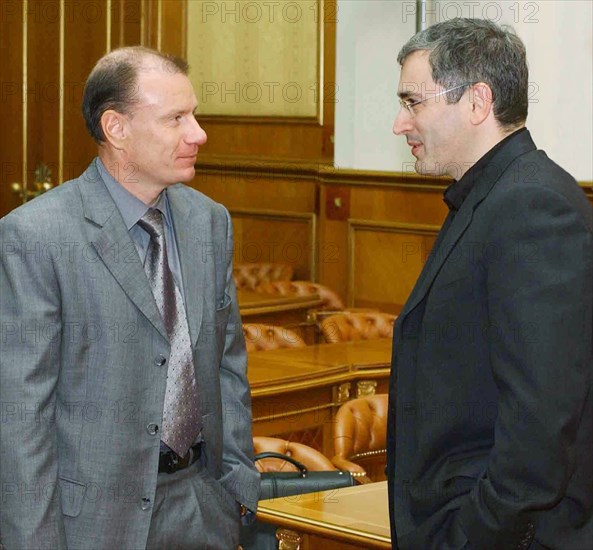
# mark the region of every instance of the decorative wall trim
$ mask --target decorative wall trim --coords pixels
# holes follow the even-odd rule
[[[288,125],[295,125],[316,126],[320,125],[319,119],[316,117],[305,116],[301,117],[275,116],[246,116],[234,115],[216,114],[202,115],[198,114],[198,120],[201,124],[211,122],[233,124],[255,124]]]
[[[23,20],[22,37],[22,61],[23,65],[22,86],[22,168],[22,186],[23,196],[26,200],[28,188],[27,174],[28,172],[28,143],[27,139],[28,133],[28,103],[27,101],[28,75],[28,15],[29,11],[28,0],[22,0],[22,16]]]
[[[369,186],[443,192],[452,181],[446,178],[424,176],[407,172],[392,172],[344,169],[334,167],[323,159],[316,160],[306,159],[277,160],[267,157],[247,156],[211,155],[205,153],[200,153],[196,166],[196,171],[205,173],[226,172],[234,173],[242,172],[246,174],[272,178],[283,177],[315,179],[325,185]],[[593,181],[580,181],[579,185],[592,202],[593,200]],[[203,117],[219,121],[223,117]]]
[[[57,184],[64,182],[63,174],[64,158],[64,99],[65,93],[59,93],[58,138],[58,165]],[[65,65],[65,0],[60,0],[59,42],[59,89],[64,91]],[[111,0],[108,0],[109,9],[107,18],[110,23],[111,17]],[[107,48],[111,44],[108,41]],[[108,29],[110,33],[110,25]]]
[[[222,172],[233,173],[242,173],[272,178],[279,177],[303,178],[314,179],[325,185],[341,185],[387,187],[442,192],[452,182],[444,178],[435,178],[406,173],[357,170],[347,170],[333,167],[324,159],[315,160],[307,159],[276,160],[268,157],[247,156],[210,155],[202,152],[198,157],[196,165],[197,172],[210,173]]]

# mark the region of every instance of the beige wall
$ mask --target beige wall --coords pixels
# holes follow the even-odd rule
[[[513,26],[526,45],[530,70],[530,110],[528,125],[538,146],[580,181],[593,181],[593,106],[591,99],[593,94],[592,37],[593,3],[589,0],[490,1],[448,0],[433,0],[430,21],[441,21],[458,16],[486,18]],[[386,1],[340,0],[338,6],[336,81],[338,89],[336,116],[335,162],[338,167],[377,170],[408,171],[414,164],[404,140],[391,135],[391,128],[397,107],[396,90],[399,74],[396,58],[398,50],[415,31],[415,2],[411,0]]]

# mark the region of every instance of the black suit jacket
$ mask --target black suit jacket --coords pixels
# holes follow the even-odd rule
[[[593,265],[592,209],[575,180],[536,148],[527,131],[510,138],[497,152],[453,218],[450,213],[422,273],[395,325],[388,432],[388,473],[393,546],[400,549],[497,548],[533,548],[544,547],[581,550],[591,547],[593,536],[593,417],[592,375]]]

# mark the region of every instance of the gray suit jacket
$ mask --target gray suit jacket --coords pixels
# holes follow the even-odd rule
[[[0,399],[2,406],[0,457],[2,491],[0,533],[8,550],[28,548],[141,548],[146,545],[157,481],[159,438],[152,427],[161,423],[167,372],[158,359],[169,354],[169,342],[138,255],[121,216],[93,162],[83,175],[18,208],[0,221],[0,268],[1,314]],[[231,499],[255,510],[259,492],[259,477],[252,463],[251,406],[246,371],[246,357],[232,272],[232,224],[225,208],[187,186],[175,185],[168,190],[175,227],[202,408],[205,466],[210,484],[200,496],[212,509]],[[239,503],[236,516],[203,526],[207,529],[239,528]]]
[[[388,473],[393,544],[403,550],[530,548],[546,547],[573,550],[590,549],[593,536],[593,226],[591,206],[573,178],[535,147],[528,132],[519,133],[504,145],[478,180],[454,218],[448,218],[419,279],[395,325],[388,431]]]

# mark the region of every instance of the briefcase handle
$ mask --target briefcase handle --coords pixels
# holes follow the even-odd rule
[[[284,460],[292,464],[300,471],[301,477],[306,478],[308,471],[305,465],[291,457],[280,453],[270,451],[268,452],[262,452],[257,454],[254,458],[254,462],[258,460],[269,458],[274,458]]]

